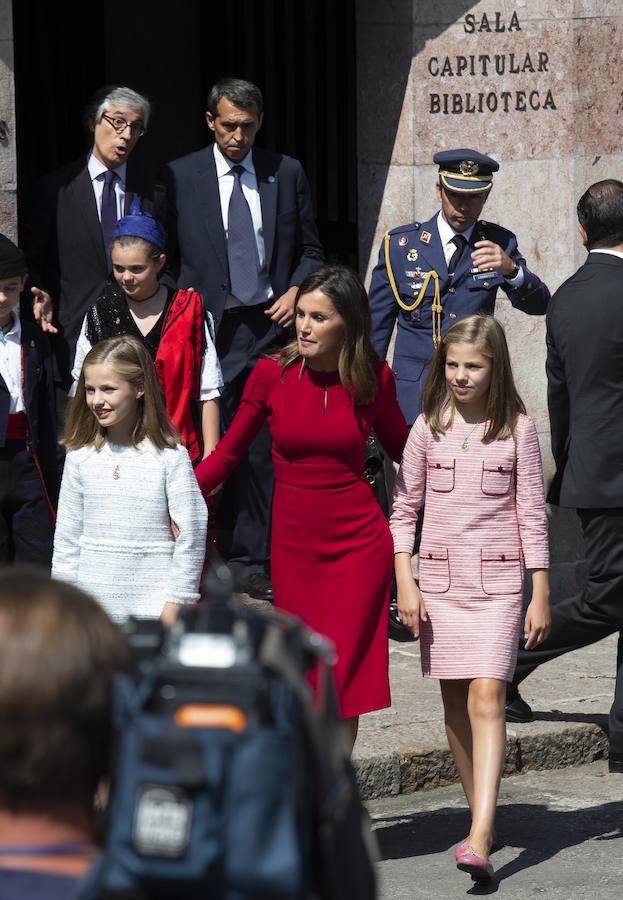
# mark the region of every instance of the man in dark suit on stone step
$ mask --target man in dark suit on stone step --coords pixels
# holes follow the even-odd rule
[[[129,211],[136,197],[146,212],[156,213],[152,193],[128,163],[129,157],[148,124],[151,106],[146,98],[127,87],[106,87],[96,93],[85,109],[85,123],[92,137],[91,149],[83,157],[43,178],[35,187],[29,203],[22,233],[22,242],[29,262],[35,317],[52,335],[59,413],[64,409],[67,390],[71,384],[71,369],[77,340],[84,315],[100,294],[111,272],[109,246],[115,222]]]
[[[286,327],[292,323],[296,289],[304,277],[322,265],[323,255],[313,215],[311,195],[303,168],[297,160],[253,145],[263,119],[263,97],[256,85],[239,79],[223,79],[208,94],[206,121],[214,136],[214,144],[168,164],[162,174],[168,201],[172,264],[180,287],[191,287],[200,292],[217,325],[216,345],[225,384],[220,403],[225,427],[232,421],[247,379],[258,357],[287,340]],[[235,522],[225,552],[241,588],[261,599],[273,598],[268,574],[270,513],[273,487],[270,435],[265,425],[247,455],[225,487],[219,508],[232,508]]]
[[[553,603],[551,635],[536,649],[519,653],[515,678],[507,693],[507,719],[511,721],[531,721],[533,712],[517,692],[517,685],[540,664],[575,649],[595,642],[614,632],[623,632],[623,442],[621,435],[623,415],[623,182],[607,180],[591,185],[578,202],[579,231],[589,254],[586,263],[556,291],[547,311],[547,362],[548,396],[553,453],[557,469],[547,500],[557,506],[575,508],[582,527],[588,571],[587,582],[581,594]],[[614,701],[609,716],[610,771],[623,773],[623,638],[619,639]]]

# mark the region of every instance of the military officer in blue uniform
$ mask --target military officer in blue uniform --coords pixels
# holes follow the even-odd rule
[[[435,153],[434,162],[440,166],[436,192],[442,209],[426,223],[416,222],[393,229],[386,234],[380,249],[379,260],[373,272],[369,296],[373,323],[373,342],[380,357],[385,359],[396,319],[397,330],[393,367],[397,382],[399,403],[408,422],[413,423],[420,411],[420,390],[439,339],[455,322],[476,312],[493,314],[498,287],[505,292],[514,307],[531,315],[544,315],[551,294],[538,276],[528,270],[526,262],[518,248],[516,236],[506,228],[479,219],[492,186],[493,175],[499,168],[499,163],[470,148]]]

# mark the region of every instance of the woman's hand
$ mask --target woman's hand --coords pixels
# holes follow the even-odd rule
[[[547,570],[534,570],[532,574],[533,586],[532,598],[526,613],[524,629],[525,649],[530,650],[535,648],[547,638],[551,629],[551,620]]]

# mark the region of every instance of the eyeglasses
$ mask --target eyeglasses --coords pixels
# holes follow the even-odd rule
[[[111,117],[103,113],[102,119],[105,119],[111,126],[117,134],[122,134],[129,127],[132,137],[141,137],[145,132],[145,128],[143,124],[140,120],[132,123],[129,122],[122,117]]]

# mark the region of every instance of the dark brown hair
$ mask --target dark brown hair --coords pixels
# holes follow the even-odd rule
[[[0,807],[10,811],[50,814],[60,818],[74,814],[78,808],[89,814],[99,780],[107,773],[112,732],[110,710],[114,674],[126,664],[128,653],[125,638],[99,605],[76,587],[49,579],[46,572],[17,567],[0,571]]]
[[[612,179],[606,179],[591,185],[581,197],[577,206],[577,214],[579,223],[585,229],[587,237],[586,244],[587,250],[598,248],[606,248],[623,244],[623,182]]]
[[[85,370],[91,365],[107,363],[123,378],[136,387],[143,389],[143,395],[139,398],[137,419],[131,437],[131,444],[135,446],[147,437],[159,449],[176,446],[180,441],[168,418],[153,362],[141,342],[134,337],[123,335],[104,340],[95,345],[86,355],[77,385],[76,394],[70,405],[62,441],[63,445],[70,451],[90,444],[99,449],[105,441],[106,429],[101,426],[86,403]]]
[[[422,411],[429,427],[433,433],[442,433],[448,430],[452,422],[455,408],[453,396],[447,385],[445,374],[445,366],[448,347],[458,343],[473,344],[481,354],[492,359],[491,379],[486,408],[487,425],[482,441],[486,443],[511,436],[514,431],[518,415],[527,412],[515,386],[508,348],[503,327],[491,316],[476,313],[455,324],[444,336],[436,351],[422,391]]]
[[[371,343],[371,320],[369,302],[364,286],[356,273],[347,267],[335,265],[323,267],[304,278],[298,290],[295,302],[295,311],[302,296],[317,290],[329,298],[344,322],[345,330],[344,340],[339,356],[338,367],[341,383],[348,393],[354,392],[356,403],[369,404],[375,399],[378,389],[378,380],[375,368],[378,357]],[[284,348],[279,357],[280,364],[283,369],[301,359],[298,343],[296,339]]]

